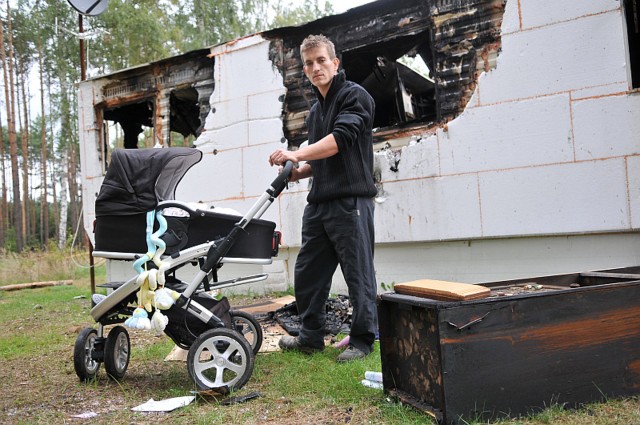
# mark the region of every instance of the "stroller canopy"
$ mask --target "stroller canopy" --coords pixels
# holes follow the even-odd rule
[[[111,155],[111,160],[99,193],[96,200],[95,209],[96,216],[113,215],[130,215],[144,213],[154,209],[160,201],[174,200],[176,187],[188,170],[202,159],[202,152],[194,148],[151,148],[149,149],[115,149]]]

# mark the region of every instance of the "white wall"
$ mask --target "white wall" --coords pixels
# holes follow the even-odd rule
[[[95,219],[95,200],[100,189],[105,171],[100,155],[98,126],[94,107],[100,92],[100,83],[89,81],[81,84],[78,93],[79,129],[79,141],[82,184],[83,214],[83,224],[92,244],[94,244],[93,223]]]
[[[640,93],[629,91],[626,43],[620,2],[614,0],[585,2],[548,2],[540,0],[507,1],[502,30],[502,46],[495,69],[481,74],[473,98],[462,114],[447,125],[394,153],[380,152],[375,159],[384,179],[376,208],[376,264],[379,284],[427,277],[471,282],[632,265],[640,262],[640,238],[637,233],[640,220]],[[299,241],[299,215],[304,193],[285,193],[283,229]],[[345,290],[340,274],[335,275],[336,290]],[[399,158],[398,172],[389,170]],[[298,249],[295,243],[290,256],[294,259]]]
[[[508,0],[502,26],[502,42],[496,68],[481,74],[473,96],[463,113],[445,126],[430,132],[396,152],[379,152],[375,161],[383,179],[376,206],[376,265],[379,282],[391,283],[425,277],[465,281],[482,281],[632,265],[640,263],[640,139],[640,92],[630,90],[624,23],[619,0],[549,2],[541,0]],[[267,162],[269,152],[283,147],[281,99],[285,92],[281,74],[269,60],[269,42],[256,35],[214,48],[215,64],[215,88],[211,98],[212,111],[196,144],[205,153],[203,161],[188,173],[178,189],[179,200],[198,201],[246,212],[277,173]],[[300,221],[307,191],[307,182],[292,184],[263,218],[276,221],[285,238],[281,256],[269,269],[269,288],[282,289],[292,281],[293,266],[300,242]],[[97,191],[91,173],[85,174],[85,192]],[[337,273],[335,290],[345,289]],[[397,173],[389,169],[400,158]],[[85,151],[83,161],[94,161]],[[240,269],[230,268],[230,273],[243,273]]]

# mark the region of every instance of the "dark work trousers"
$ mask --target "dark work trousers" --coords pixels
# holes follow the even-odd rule
[[[320,347],[324,345],[326,314],[326,304],[330,291],[333,275],[339,263],[348,288],[350,301],[353,307],[350,335],[350,344],[368,354],[372,349],[377,328],[377,313],[376,302],[377,286],[373,261],[374,241],[374,208],[373,199],[367,198],[349,197],[321,203],[310,203],[305,207],[302,229],[302,246],[295,265],[294,287],[297,306],[302,322],[302,327],[299,335],[302,342],[311,346]]]

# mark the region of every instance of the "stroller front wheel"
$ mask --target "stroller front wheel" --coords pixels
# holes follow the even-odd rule
[[[122,326],[115,326],[109,333],[106,339],[104,355],[104,363],[105,369],[109,377],[115,380],[119,380],[123,378],[127,370],[130,358],[130,339],[127,330]]]
[[[97,337],[97,333],[96,329],[90,328],[84,328],[77,337],[74,348],[74,368],[79,379],[85,382],[90,381],[96,378],[101,363],[94,358],[95,346]]]
[[[189,374],[199,390],[213,389],[225,394],[242,387],[250,379],[254,366],[255,358],[250,344],[245,338],[233,330],[225,328],[216,328],[207,331],[198,336],[190,348],[187,359],[187,365]]]

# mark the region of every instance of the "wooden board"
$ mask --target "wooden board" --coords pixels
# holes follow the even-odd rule
[[[0,290],[5,291],[13,291],[17,290],[38,288],[51,286],[55,286],[72,285],[74,280],[63,280],[61,281],[54,281],[34,282],[18,284],[14,284],[2,286],[0,286]]]
[[[295,297],[289,295],[259,303],[246,306],[235,307],[236,309],[244,311],[253,314],[262,314],[272,312],[282,307],[295,301]]]
[[[489,288],[479,285],[455,282],[425,279],[402,283],[394,284],[394,289],[396,293],[444,301],[459,301],[480,299],[488,297],[491,291]]]

